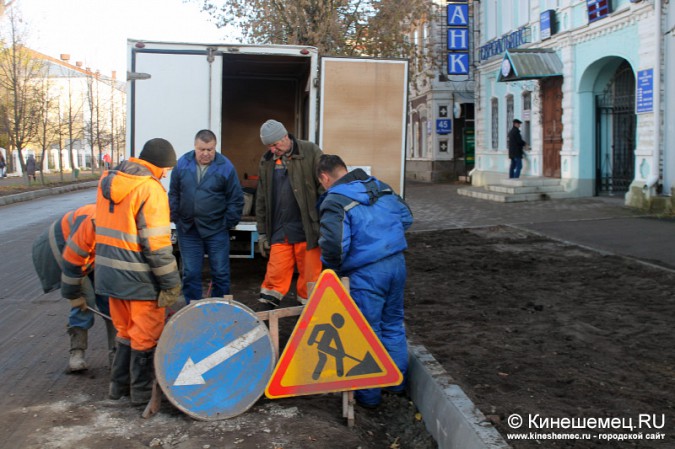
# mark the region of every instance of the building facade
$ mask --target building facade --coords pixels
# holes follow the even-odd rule
[[[637,207],[648,207],[663,193],[670,193],[673,181],[668,165],[672,157],[666,150],[662,115],[669,112],[661,86],[663,80],[675,82],[668,77],[664,46],[668,36],[664,35],[669,4],[660,0],[487,0],[479,2],[480,42],[477,54],[476,145],[476,164],[471,183],[481,187],[508,177],[507,134],[515,118],[522,120],[521,133],[530,147],[524,162],[523,177],[558,178],[568,196],[624,195],[626,204]]]
[[[427,182],[440,182],[454,180],[465,175],[473,168],[474,142],[474,80],[472,66],[472,58],[475,41],[473,1],[452,2],[456,9],[443,0],[432,0],[429,17],[412,25],[409,35],[410,42],[416,50],[417,57],[412,60],[408,104],[406,174],[406,179]],[[454,60],[452,54],[460,55]]]
[[[38,162],[38,168],[46,173],[52,172],[96,169],[102,166],[104,159],[114,163],[120,161],[124,154],[125,145],[126,83],[118,81],[115,72],[109,77],[85,67],[79,61],[71,65],[69,55],[63,54],[57,59],[30,49],[30,57],[39,61],[41,69],[32,82],[40,92],[40,97],[47,107],[45,131],[37,130],[26,147],[21,150],[25,162],[32,155]],[[23,175],[18,152],[9,150],[8,175]]]

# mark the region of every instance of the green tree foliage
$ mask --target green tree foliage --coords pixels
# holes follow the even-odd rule
[[[245,43],[258,44],[288,44],[316,46],[321,54],[339,56],[411,57],[413,49],[405,35],[411,24],[428,16],[430,4],[429,0],[289,0],[191,0],[202,2],[202,8],[211,14],[219,27],[234,27],[240,30]]]

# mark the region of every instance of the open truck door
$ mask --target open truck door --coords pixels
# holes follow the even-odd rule
[[[404,190],[408,62],[404,60],[391,60],[360,58],[356,59],[347,58],[322,57],[321,62],[320,126],[319,144],[324,153],[339,155],[349,167],[361,167],[374,176],[392,187],[403,197]]]
[[[191,47],[181,48],[180,43],[171,49],[147,49],[141,44],[137,44],[129,53],[130,78],[135,79],[130,83],[128,99],[128,143],[131,156],[137,157],[146,141],[158,137],[168,140],[174,147],[179,156],[192,149],[194,145],[194,136],[200,129],[212,129],[220,142],[222,55],[210,47],[195,48]]]

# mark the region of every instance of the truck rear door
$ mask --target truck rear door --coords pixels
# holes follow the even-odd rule
[[[129,66],[134,77],[144,74],[151,76],[146,79],[138,79],[130,83],[130,90],[128,96],[128,133],[131,156],[138,156],[144,143],[151,138],[160,137],[167,139],[174,146],[178,157],[193,149],[194,136],[199,130],[207,128],[212,130],[217,136],[220,143],[222,56],[206,46],[173,45],[149,43],[138,49],[134,41],[129,41]]]
[[[407,90],[408,63],[404,60],[388,60],[360,58],[356,59],[346,58],[322,57],[321,64],[320,123],[319,144],[325,154],[338,154],[349,167],[365,167],[374,176],[390,185],[400,194],[404,194]]]

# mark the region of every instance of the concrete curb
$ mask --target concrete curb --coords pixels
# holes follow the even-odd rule
[[[489,422],[482,413],[428,351],[424,346],[410,343],[409,348],[410,355],[409,370],[409,386],[411,398],[421,413],[427,429],[435,439],[440,449],[506,449],[510,447],[496,429]]]
[[[96,187],[98,185],[98,181],[88,181],[90,182],[75,183],[64,186],[43,189],[20,193],[12,195],[0,196],[0,206],[3,206],[19,202],[31,200],[47,196]]]

